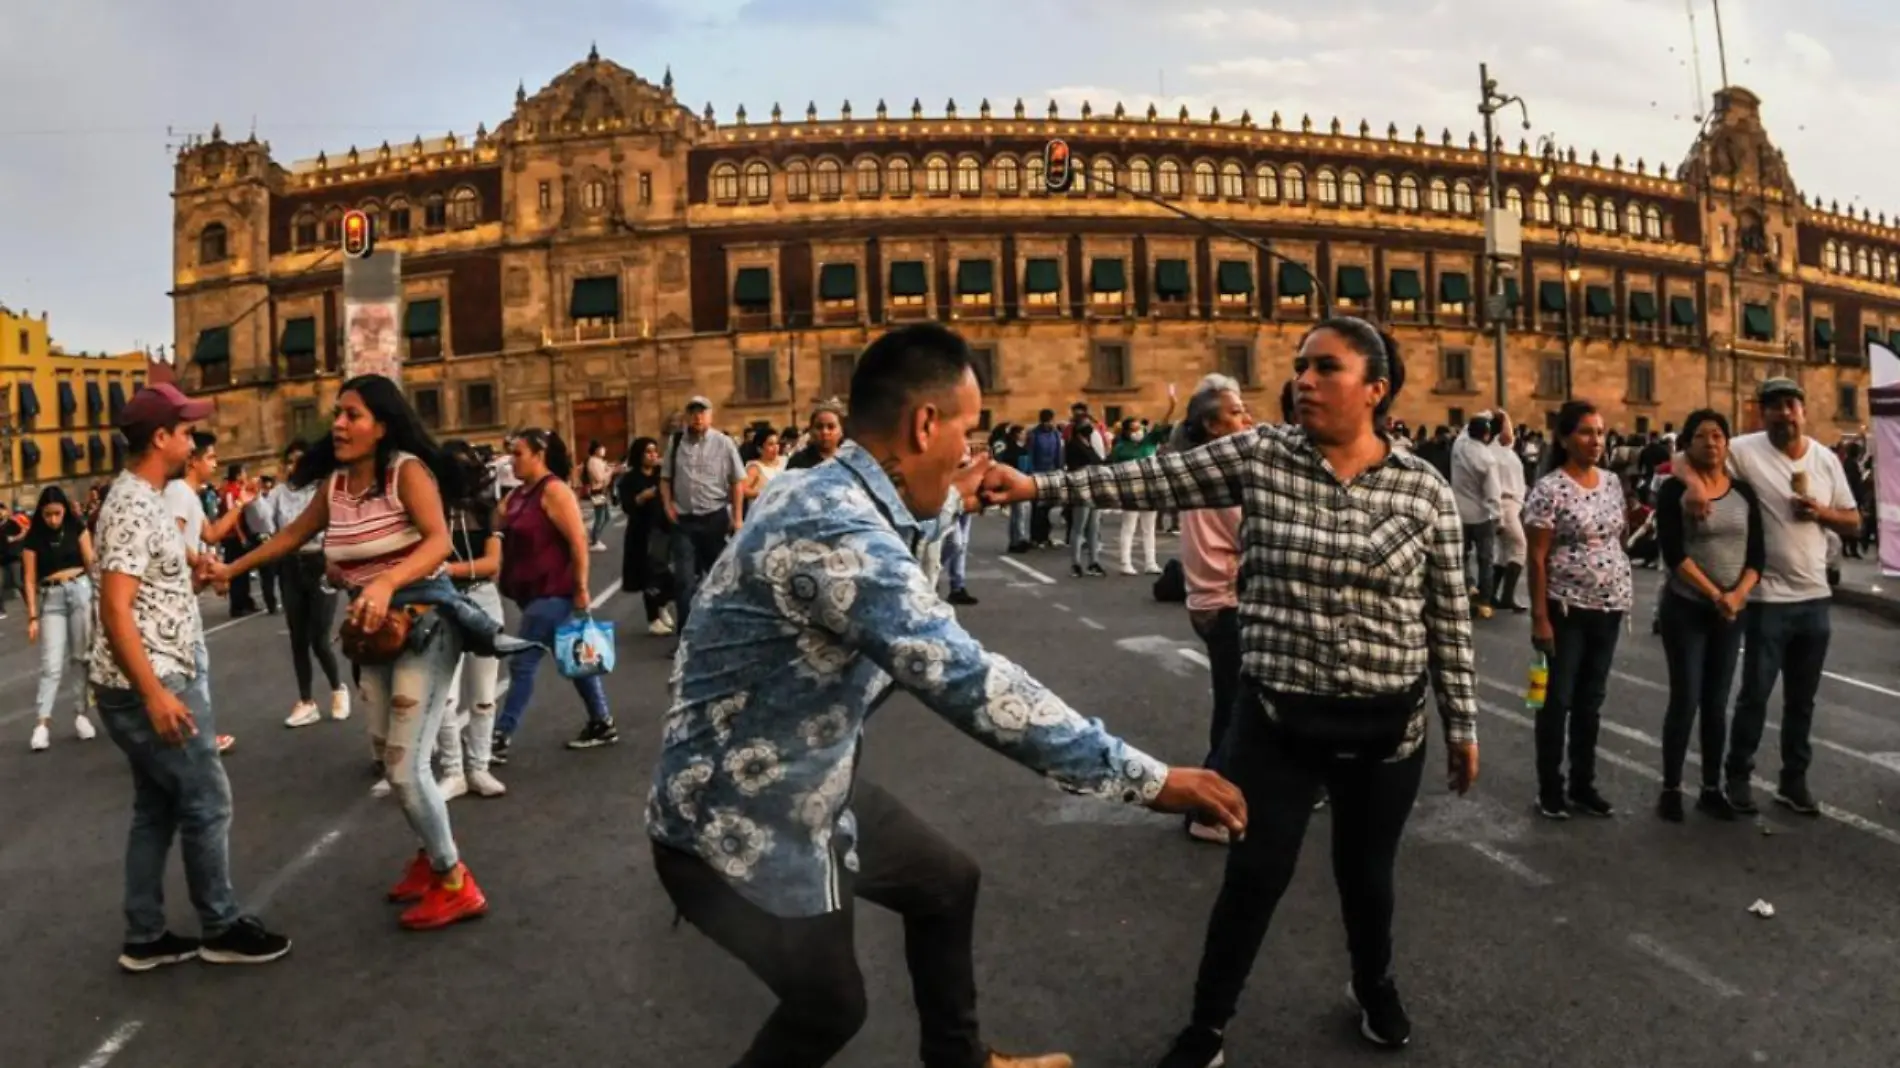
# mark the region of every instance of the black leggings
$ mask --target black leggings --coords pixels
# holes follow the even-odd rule
[[[324,559],[320,551],[297,554],[281,562],[280,576],[285,614],[291,641],[293,663],[300,699],[307,702],[312,699],[312,675],[310,659],[314,655],[333,691],[341,688],[338,666],[331,648],[331,640],[335,622],[336,594],[323,592]]]
[[[1221,1031],[1231,1019],[1276,908],[1293,875],[1308,824],[1323,787],[1331,798],[1333,868],[1346,929],[1353,977],[1363,985],[1375,984],[1388,976],[1391,964],[1395,861],[1400,839],[1419,789],[1427,745],[1422,743],[1408,758],[1390,763],[1368,758],[1342,758],[1297,742],[1268,720],[1244,681],[1226,741],[1224,774],[1242,790],[1250,816],[1246,835],[1231,845],[1221,890],[1210,918],[1196,985],[1193,1023]]]
[[[648,623],[658,620],[662,608],[672,599],[669,563],[665,554],[653,554],[654,539],[658,537],[662,546],[668,546],[665,535],[655,533],[647,522],[637,519],[630,519],[624,531],[623,551],[622,588],[629,593],[638,588],[642,595]]]

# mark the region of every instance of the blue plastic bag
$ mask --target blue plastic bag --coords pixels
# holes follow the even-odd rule
[[[557,628],[554,643],[555,657],[559,672],[570,680],[611,673],[616,659],[615,625],[610,621],[600,621],[585,613],[575,613]]]

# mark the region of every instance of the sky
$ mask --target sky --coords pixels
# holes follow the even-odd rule
[[[776,100],[792,115],[814,101],[829,116],[847,99],[864,115],[881,96],[899,114],[917,97],[933,116],[952,98],[968,113],[985,97],[1003,112],[1020,96],[1036,115],[1053,99],[1070,115],[1087,99],[1101,113],[1121,102],[1138,115],[1153,101],[1163,113],[1283,115],[1290,128],[1309,112],[1321,129],[1337,114],[1346,127],[1451,129],[1460,144],[1477,125],[1478,64],[1488,62],[1501,90],[1527,101],[1532,131],[1511,122],[1505,137],[1554,135],[1562,145],[1675,165],[1686,154],[1707,99],[1721,83],[1711,0],[1337,0],[1324,4],[1255,0],[756,0],[359,0],[0,0],[0,249],[0,304],[51,313],[54,336],[71,351],[121,351],[170,339],[171,187],[175,147],[182,135],[221,127],[234,140],[254,129],[280,162],[497,125],[508,115],[518,81],[533,92],[597,45],[602,54],[656,81],[670,63],[682,101],[728,122],[739,104],[761,119]],[[1721,5],[1729,80],[1762,96],[1765,122],[1805,193],[1893,214],[1900,211],[1900,140],[1890,136],[1900,91],[1900,7],[1887,0],[1729,0]]]

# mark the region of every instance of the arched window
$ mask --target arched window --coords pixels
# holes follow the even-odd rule
[[[710,177],[711,196],[714,200],[724,202],[737,201],[739,194],[739,178],[736,166],[728,162],[722,162],[712,169]]]
[[[449,199],[447,207],[447,225],[458,228],[472,226],[478,223],[481,217],[481,199],[474,189],[464,186],[454,190]]]
[[[1468,180],[1460,179],[1453,184],[1452,191],[1452,209],[1454,213],[1461,215],[1468,215],[1473,214],[1474,208],[1472,188]]]
[[[1072,156],[1071,165],[1071,180],[1068,192],[1073,195],[1084,195],[1088,192],[1089,178],[1089,161],[1085,158]]]
[[[1430,210],[1438,213],[1446,213],[1450,211],[1450,199],[1448,183],[1441,178],[1432,178],[1430,182],[1428,188]]]
[[[1194,184],[1196,195],[1203,198],[1212,198],[1218,195],[1217,177],[1214,166],[1210,161],[1203,159],[1195,162],[1193,166]]]
[[[391,237],[407,236],[411,227],[410,207],[406,199],[400,196],[392,196],[387,203],[387,230]]]
[[[1161,196],[1180,196],[1182,191],[1182,184],[1180,166],[1176,161],[1170,159],[1161,161],[1158,171],[1158,191]]]
[[[1150,194],[1153,192],[1153,166],[1146,160],[1138,159],[1130,162],[1129,173],[1129,187],[1134,192]]]
[[[1871,274],[1868,251],[1864,246],[1855,250],[1855,268],[1854,273],[1859,276],[1865,277]]]
[[[1663,219],[1659,210],[1655,205],[1647,207],[1644,214],[1645,224],[1645,232],[1648,237],[1654,239],[1662,239],[1664,235]]]
[[[1512,187],[1505,191],[1505,208],[1521,221],[1524,217],[1524,202],[1522,192],[1518,188]]]
[[[1047,169],[1040,153],[1032,153],[1024,159],[1024,192],[1029,195],[1041,195],[1046,193],[1045,175]]]
[[[324,214],[321,227],[320,242],[326,245],[335,245],[340,241],[342,212],[340,208],[331,207]],[[431,199],[439,203],[441,198],[435,196]]]
[[[1601,205],[1601,227],[1604,232],[1613,234],[1618,232],[1620,215],[1619,211],[1613,200],[1606,198]]]
[[[1279,199],[1279,174],[1272,165],[1260,164],[1255,171],[1256,196],[1263,201],[1274,201]]]
[[[1890,252],[1887,257],[1887,274],[1890,280],[1900,281],[1900,256]]]
[[[1885,281],[1887,276],[1885,258],[1876,251],[1871,255],[1871,263],[1875,280]]]
[[[898,157],[890,160],[887,166],[888,193],[898,196],[910,196],[913,191],[912,165],[906,158]]]
[[[1568,193],[1559,192],[1556,201],[1556,221],[1559,226],[1569,226],[1574,225],[1573,205]]]
[[[868,157],[859,160],[855,166],[857,197],[866,198],[879,196],[882,184],[882,169],[877,159]]]
[[[842,196],[842,165],[838,160],[831,158],[820,159],[816,166],[816,191],[820,197],[835,198]]]
[[[209,265],[223,262],[228,256],[227,240],[228,232],[223,223],[213,222],[203,227],[199,235],[199,261],[201,265]]]
[[[957,192],[963,195],[979,195],[982,191],[982,177],[980,160],[973,156],[962,156],[957,163]]]
[[[1405,175],[1400,179],[1399,188],[1399,201],[1401,210],[1408,211],[1418,211],[1420,206],[1419,187],[1417,179],[1410,175]]]
[[[1226,198],[1239,199],[1245,196],[1245,174],[1239,163],[1230,161],[1222,165],[1220,181],[1221,195]]]
[[[317,217],[312,213],[305,211],[297,214],[293,220],[292,227],[293,247],[300,249],[312,248],[317,242],[319,233]]]
[[[1640,238],[1643,234],[1643,215],[1640,205],[1632,200],[1625,208],[1625,231],[1629,236]]]
[[[809,198],[811,191],[811,168],[805,160],[793,160],[784,167],[786,192],[788,199],[803,200]],[[875,194],[876,165],[874,161],[866,161],[871,163],[874,183],[872,193]]]
[[[1345,205],[1352,207],[1360,207],[1364,205],[1365,199],[1363,176],[1355,170],[1347,170],[1341,178],[1342,198]]]
[[[932,195],[944,195],[950,191],[950,169],[948,160],[941,156],[932,156],[926,162],[926,192]]]
[[[997,190],[1002,193],[1015,195],[1021,191],[1021,173],[1015,157],[1003,156],[996,159],[993,164]]]
[[[1316,197],[1320,204],[1329,206],[1337,204],[1339,195],[1337,176],[1331,168],[1320,168],[1315,175]]]
[[[1115,187],[1115,165],[1112,159],[1105,157],[1099,157],[1091,162],[1090,168],[1093,191],[1097,193],[1111,193]]]
[[[1598,230],[1600,225],[1597,200],[1592,196],[1585,196],[1580,203],[1580,226],[1586,230]]]
[[[752,161],[745,166],[743,176],[744,198],[753,202],[762,202],[770,199],[772,185],[770,167],[762,161]]]
[[[1545,191],[1541,188],[1534,191],[1532,198],[1532,216],[1534,223],[1548,225],[1551,221],[1552,216],[1550,199]]]
[[[371,229],[371,233],[379,238],[385,234],[382,209],[376,201],[372,200],[364,203],[359,208],[365,215],[369,221]]]
[[[1291,165],[1286,167],[1282,173],[1282,193],[1286,202],[1294,204],[1304,204],[1306,200],[1306,187],[1303,169],[1297,165]]]
[[[1385,173],[1377,173],[1374,178],[1374,203],[1377,208],[1390,209],[1396,207],[1396,188],[1392,176]]]
[[[591,179],[583,183],[581,200],[583,209],[589,211],[599,211],[604,207],[606,200],[606,185],[604,181],[597,179]]]

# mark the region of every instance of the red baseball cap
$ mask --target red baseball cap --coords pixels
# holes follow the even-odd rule
[[[191,399],[175,386],[166,382],[141,388],[125,405],[118,420],[119,428],[127,431],[137,428],[169,428],[185,422],[196,422],[208,419],[215,409],[209,401]]]

